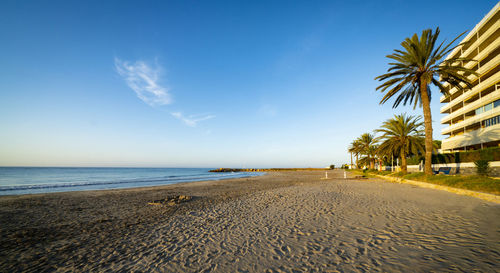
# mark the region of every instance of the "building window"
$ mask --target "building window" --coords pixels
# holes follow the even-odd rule
[[[483,107],[480,107],[475,110],[475,115],[479,115],[479,114],[483,113]]]
[[[483,121],[483,126],[486,127],[492,126],[498,124],[500,124],[500,115],[498,116],[497,116],[487,119]]]
[[[488,111],[492,109],[493,109],[493,103],[490,103],[484,106],[484,112]]]
[[[496,107],[499,107],[500,105],[500,100],[496,100],[498,101],[495,101],[486,105],[480,107],[475,110],[475,115],[478,115],[482,113],[490,110]]]

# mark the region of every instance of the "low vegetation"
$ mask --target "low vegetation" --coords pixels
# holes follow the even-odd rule
[[[483,149],[464,152],[460,152],[444,154],[440,154],[434,155],[433,159],[433,163],[453,163],[470,162],[474,162],[478,160],[499,161],[500,159],[500,148],[496,147],[488,148]]]
[[[488,193],[500,195],[500,180],[489,177],[477,175],[470,176],[458,175],[427,175],[422,172],[405,174],[401,172],[393,173],[389,171],[384,171],[368,170],[364,171],[358,170],[350,170],[367,176],[381,175],[391,177],[399,177],[404,179],[425,182],[445,186]]]
[[[481,159],[474,162],[475,165],[477,170],[477,174],[483,176],[488,176],[489,172],[490,174],[490,170],[489,161],[487,160]]]

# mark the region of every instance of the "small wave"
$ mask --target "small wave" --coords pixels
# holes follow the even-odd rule
[[[14,191],[33,190],[57,188],[85,187],[92,186],[113,185],[136,184],[139,188],[143,184],[152,183],[156,185],[169,184],[184,182],[210,180],[216,180],[234,178],[239,178],[252,176],[256,176],[256,174],[244,173],[223,173],[219,174],[207,174],[185,175],[176,175],[161,177],[157,177],[136,179],[105,181],[78,182],[68,183],[54,183],[40,184],[22,185],[0,186],[0,192]]]

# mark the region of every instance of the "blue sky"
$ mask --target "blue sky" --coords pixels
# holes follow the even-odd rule
[[[373,78],[386,72],[388,60],[385,55],[390,54],[404,38],[428,28],[441,27],[441,39],[451,40],[463,31],[471,30],[497,2],[484,0],[471,5],[469,1],[406,1],[19,1],[1,1],[0,6],[0,135],[0,166],[115,166],[188,167],[319,167],[349,162],[346,146],[361,133],[371,131],[395,113],[413,112],[410,106],[392,109],[392,103],[380,106],[381,93],[375,91],[377,83]],[[439,94],[434,93],[432,106],[435,139],[443,139],[440,133]]]

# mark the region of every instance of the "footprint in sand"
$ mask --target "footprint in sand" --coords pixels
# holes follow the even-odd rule
[[[282,246],[281,250],[285,253],[288,254],[290,254],[291,250],[289,246]]]
[[[273,253],[280,256],[284,256],[284,253],[278,248],[274,248],[273,251]]]
[[[364,255],[365,255],[369,252],[368,251],[366,247],[362,247],[358,248],[358,250],[359,254]]]

